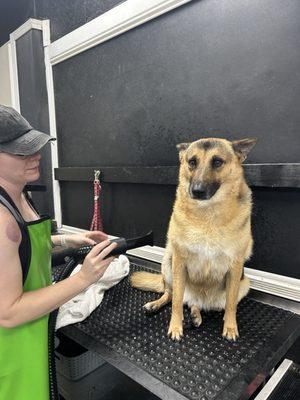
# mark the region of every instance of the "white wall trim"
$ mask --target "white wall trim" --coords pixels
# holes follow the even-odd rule
[[[50,135],[56,138],[56,121],[55,110],[54,91],[52,69],[49,53],[50,39],[50,27],[49,20],[38,20],[32,18],[28,20],[10,35],[9,50],[9,60],[11,84],[12,100],[12,106],[20,113],[20,99],[19,94],[18,71],[16,47],[16,40],[18,39],[32,29],[37,29],[42,31],[44,51],[45,72],[47,89]],[[54,179],[54,168],[58,167],[58,154],[57,141],[51,143],[52,176],[54,212],[58,227],[61,227],[62,220],[61,209],[61,202],[59,182]]]
[[[50,46],[50,58],[52,65],[54,65],[108,40],[127,31],[178,7],[192,0],[150,0],[146,1],[136,0],[128,0],[85,24],[59,39],[53,42]]]
[[[30,18],[23,24],[20,27],[10,34],[10,39],[16,40],[32,29],[36,29],[41,30],[43,29],[42,26],[43,21],[35,19]]]
[[[9,65],[10,71],[11,93],[12,105],[19,113],[20,111],[19,87],[18,78],[17,55],[16,52],[16,42],[15,40],[11,38],[10,40],[9,47]]]
[[[256,290],[275,295],[295,301],[300,302],[300,280],[298,279],[284,276],[263,271],[257,270],[250,268],[245,268],[245,273],[249,278],[251,282],[251,287]]]
[[[16,45],[16,40],[23,36],[25,34],[32,29],[37,29],[42,30],[42,21],[30,18],[16,30],[10,34],[9,49],[9,56],[10,74],[11,86],[12,102],[12,106],[20,113],[20,104],[19,92],[18,73],[17,58]]]
[[[14,72],[13,65],[13,59],[11,42],[9,40],[8,45],[8,50],[9,68],[10,83],[11,93],[11,103],[13,107],[15,103],[16,102],[15,97],[15,90],[13,76]]]
[[[249,268],[245,268],[245,274],[250,280],[250,285],[253,289],[295,301],[300,302],[300,280],[280,275]],[[164,248],[156,246],[144,246],[134,250],[128,251],[127,254],[135,256],[159,263],[161,263],[164,252]],[[62,231],[65,233],[75,233],[86,232],[86,230],[65,225],[62,225]],[[114,238],[114,236],[110,236],[110,238]]]
[[[55,101],[52,66],[50,60],[49,50],[50,44],[50,20],[43,20],[42,23],[44,54],[45,69],[48,103],[49,127],[51,136],[57,138],[56,122]],[[61,198],[59,181],[56,180],[54,176],[54,169],[59,166],[58,161],[58,146],[57,141],[51,142],[51,154],[52,168],[51,172],[52,178],[53,200],[54,210],[54,216],[57,223],[58,228],[60,228],[62,224]]]

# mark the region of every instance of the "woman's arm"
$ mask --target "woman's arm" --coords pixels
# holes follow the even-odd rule
[[[80,271],[74,275],[54,285],[28,292],[23,292],[22,279],[22,271],[18,251],[21,240],[21,233],[15,220],[7,210],[0,208],[0,215],[1,226],[0,235],[0,326],[10,328],[17,326],[40,317],[50,312],[59,307],[96,281],[101,277],[114,257],[104,259],[117,244],[110,244],[108,240],[96,245],[86,258]]]
[[[52,234],[51,239],[53,247],[55,246],[68,247],[74,247],[74,248],[87,245],[94,245],[99,242],[107,240],[108,236],[104,233],[100,231],[90,231],[82,233],[75,234],[53,235]]]

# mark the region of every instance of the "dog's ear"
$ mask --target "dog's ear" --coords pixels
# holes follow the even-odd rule
[[[246,138],[248,139],[244,139],[235,141],[232,142],[232,146],[234,151],[237,155],[241,162],[242,162],[246,159],[248,154],[255,145],[257,141],[257,138]]]
[[[184,151],[189,147],[190,143],[179,143],[181,144],[177,144],[176,147],[179,151],[179,152]]]
[[[177,144],[176,147],[178,149],[179,153],[179,157],[180,161],[182,160],[184,153],[187,149],[189,147],[190,143],[179,143],[181,144]]]

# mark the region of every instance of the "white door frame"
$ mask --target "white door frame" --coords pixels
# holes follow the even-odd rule
[[[35,29],[41,30],[42,32],[44,51],[45,69],[48,103],[49,122],[50,130],[50,135],[56,138],[57,137],[56,128],[56,122],[54,98],[54,92],[52,70],[49,56],[50,36],[50,29],[49,20],[37,20],[32,18],[28,20],[10,35],[9,50],[9,58],[12,100],[12,106],[20,113],[20,98],[19,93],[18,68],[16,46],[16,41],[30,30]],[[52,174],[53,195],[54,213],[58,226],[61,227],[62,223],[61,202],[59,182],[54,179],[54,168],[58,167],[58,152],[57,141],[52,141],[51,146]]]

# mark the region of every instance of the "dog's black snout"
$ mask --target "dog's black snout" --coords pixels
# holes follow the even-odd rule
[[[203,185],[201,184],[194,184],[191,191],[192,193],[192,197],[195,199],[205,199],[207,198],[207,194],[205,189]]]
[[[217,182],[212,182],[208,184],[206,183],[201,183],[197,182],[195,183],[191,183],[190,188],[190,195],[192,199],[203,200],[209,200],[216,192],[219,188],[221,183]]]

